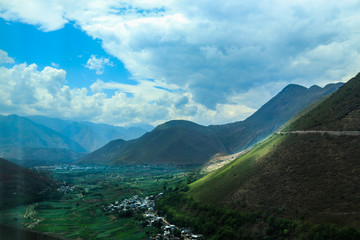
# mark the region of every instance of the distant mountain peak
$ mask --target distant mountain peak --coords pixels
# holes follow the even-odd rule
[[[291,90],[306,90],[307,88],[303,86],[296,84],[289,84],[284,88],[283,89],[283,90],[279,93],[284,92]]]
[[[156,127],[155,129],[159,129],[170,128],[177,127],[188,128],[192,128],[205,127],[203,126],[198,124],[187,120],[172,120],[167,122],[166,122]]]
[[[320,90],[321,88],[321,87],[317,85],[313,85],[308,89],[313,89]]]

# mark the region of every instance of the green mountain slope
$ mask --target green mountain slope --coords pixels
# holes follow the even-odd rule
[[[335,91],[343,84],[339,83],[337,84],[330,84],[322,88],[315,86],[307,88],[297,85],[291,84],[286,87],[278,94],[264,105],[252,115],[244,121],[229,124],[214,126],[210,126],[216,133],[218,137],[222,140],[224,144],[227,148],[229,153],[234,153],[242,150],[263,139],[275,131],[286,122],[290,119],[298,112],[305,107],[326,95]]]
[[[349,226],[360,227],[360,160],[360,136],[336,135],[317,133],[289,134],[276,134],[243,156],[192,184],[189,194],[197,200],[208,203],[226,205],[239,210],[270,212],[281,217],[294,218],[308,220],[318,223],[335,223]],[[346,130],[357,130],[358,126],[360,106],[359,89],[360,80],[359,75],[347,83],[331,96],[294,122],[288,129],[293,130],[312,130],[316,129],[341,131]]]
[[[338,90],[336,94],[327,99],[320,105],[314,108],[300,119],[291,124],[287,129],[290,130],[331,130],[354,131],[360,131],[360,103],[359,99],[360,95],[360,74],[359,74],[350,80]]]
[[[19,166],[4,159],[0,159],[0,192],[1,196],[0,201],[0,209],[10,207],[15,205],[28,203],[41,200],[51,195],[48,193],[52,191],[52,187],[55,183],[54,181],[47,177],[25,168]]]

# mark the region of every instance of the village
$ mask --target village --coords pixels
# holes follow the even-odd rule
[[[121,216],[125,217],[131,216],[135,213],[143,213],[144,220],[146,225],[156,227],[162,229],[162,234],[159,233],[155,236],[151,236],[148,240],[202,240],[204,239],[202,235],[192,233],[190,229],[186,228],[180,228],[170,223],[163,217],[158,216],[155,207],[155,201],[164,194],[160,193],[156,196],[150,195],[143,198],[136,195],[128,199],[124,199],[122,202],[117,201],[108,205],[104,207],[104,211]]]
[[[75,186],[62,185],[61,187],[56,190],[58,191],[66,194],[67,193],[73,192],[75,188]]]

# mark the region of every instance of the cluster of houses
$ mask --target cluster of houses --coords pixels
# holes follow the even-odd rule
[[[161,217],[158,217],[158,219],[162,219],[163,223],[162,221],[163,226],[161,228],[163,232],[161,235],[160,233],[155,236],[150,237],[149,240],[202,240],[204,239],[202,235],[197,234],[193,234],[190,229],[182,228],[180,229],[174,225],[169,225],[166,221],[166,220]]]
[[[146,221],[148,226],[160,227],[162,231],[162,234],[158,234],[155,236],[150,237],[149,240],[202,240],[204,239],[202,235],[198,234],[193,234],[190,229],[186,228],[180,228],[174,225],[169,223],[164,217],[159,217],[154,209],[155,208],[149,208],[144,214],[145,221]],[[160,196],[162,196],[162,193],[156,197],[156,199]]]
[[[114,203],[109,204],[108,206],[104,207],[105,212],[116,213],[120,213],[126,211],[131,211],[135,213],[137,213],[143,211],[154,211],[155,203],[155,199],[156,199],[162,195],[162,193],[161,193],[155,197],[152,195],[143,198],[136,195],[128,199],[124,199],[122,202],[117,201]]]
[[[162,234],[158,234],[155,236],[153,236],[148,240],[200,240],[204,239],[202,235],[197,235],[192,233],[190,229],[180,228],[167,222],[167,220],[163,217],[159,217],[155,209],[154,210],[156,200],[164,194],[162,192],[156,196],[151,195],[144,198],[140,197],[137,195],[127,199],[125,199],[121,202],[117,201],[106,206],[104,208],[105,211],[113,214],[120,214],[127,212],[139,213],[142,212],[144,213],[145,224],[149,226],[159,227],[162,231]]]
[[[57,189],[57,191],[65,193],[69,193],[74,191],[75,187],[73,186],[62,185],[61,187]]]
[[[44,171],[55,170],[60,171],[58,170],[66,171],[70,171],[89,170],[99,170],[107,168],[104,166],[100,166],[96,165],[90,166],[74,165],[70,164],[60,164],[58,165],[49,165],[39,166],[35,166],[34,169],[38,171]]]

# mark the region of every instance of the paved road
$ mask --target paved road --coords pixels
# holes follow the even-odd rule
[[[326,134],[339,136],[343,135],[352,136],[360,136],[360,131],[330,131],[312,130],[296,130],[298,131],[294,131],[278,132],[278,134]]]

